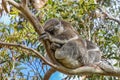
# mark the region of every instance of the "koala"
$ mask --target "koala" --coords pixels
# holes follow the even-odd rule
[[[74,28],[73,28],[71,24],[65,21],[56,19],[57,18],[51,19],[47,21],[46,21],[45,25],[43,27],[45,31],[45,34],[44,32],[40,38],[44,38],[42,37],[46,38],[46,36],[49,37],[49,41],[51,42],[52,49],[55,50],[57,49],[54,49],[62,46],[60,45],[62,45],[69,41],[74,40],[79,38],[78,32],[76,32]]]
[[[95,63],[100,61],[101,59],[102,54],[101,53],[99,49],[95,44],[90,41],[82,39],[79,35],[77,31],[73,28],[71,24],[65,21],[56,19],[54,18],[55,19],[51,19],[46,22],[43,28],[44,28],[45,32],[46,33],[42,34],[40,38],[43,39],[41,38],[48,39],[50,41],[51,45],[51,49],[54,50],[55,55],[54,53],[55,58],[59,63],[65,67],[72,69],[73,69],[83,66],[88,66]]]

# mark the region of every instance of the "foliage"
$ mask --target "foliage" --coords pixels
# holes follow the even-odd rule
[[[96,16],[96,12],[97,8],[101,5],[96,5],[94,1],[96,0],[78,0],[74,1],[70,0],[48,0],[48,1],[44,7],[43,7],[38,11],[34,10],[34,8],[30,6],[32,12],[37,16],[42,19],[40,22],[42,25],[47,20],[52,18],[56,18],[63,19],[70,22],[74,27],[80,34],[82,37],[93,41],[94,42],[98,45],[99,45],[104,54],[103,58],[104,57],[110,59],[115,60],[114,65],[116,66],[120,66],[120,61],[119,63],[120,57],[120,32],[120,28],[119,24],[106,18],[103,19],[103,18]],[[3,80],[6,78],[18,78],[21,80],[27,79],[28,80],[38,80],[42,79],[44,75],[43,75],[49,67],[48,66],[44,68],[43,67],[45,66],[41,60],[39,60],[37,56],[33,55],[30,55],[33,53],[19,48],[9,47],[9,50],[7,47],[3,49],[0,45],[0,79],[1,80],[1,78],[4,78]],[[32,26],[28,21],[24,19],[24,15],[23,17],[16,8],[12,7],[11,6],[11,11],[9,16],[10,18],[10,22],[8,26],[0,21],[0,41],[21,44],[25,45],[31,48],[35,49],[40,52],[40,54],[44,55],[45,53],[43,45],[38,41],[38,35],[34,30]],[[108,12],[112,14],[114,17],[118,17],[119,10],[120,6],[118,6],[117,1],[112,0],[108,0],[104,2],[103,1],[102,7],[103,5],[105,9],[108,9]],[[117,79],[113,77],[94,76],[89,80],[94,80],[98,79],[98,77],[102,80],[105,79],[103,80],[111,79],[109,80],[113,80]],[[4,13],[2,13],[5,14],[1,16],[4,16],[8,14]],[[14,1],[19,2],[19,0]],[[26,70],[26,72],[23,71]],[[23,54],[26,53],[28,54]]]

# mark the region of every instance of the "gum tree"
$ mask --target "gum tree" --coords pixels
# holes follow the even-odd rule
[[[110,11],[111,8],[109,7],[113,0],[109,1],[103,1],[103,0],[99,2],[94,0],[85,1],[83,0],[74,0],[76,1],[68,0],[63,0],[59,1],[59,0],[54,1],[50,0],[2,0],[1,6],[2,4],[2,6],[0,10],[1,12],[1,16],[6,16],[7,14],[10,18],[10,21],[9,25],[5,25],[4,23],[0,23],[0,32],[1,30],[0,37],[0,74],[1,78],[12,78],[17,79],[17,78],[21,79],[25,79],[24,74],[20,70],[24,69],[25,68],[19,66],[23,65],[25,66],[26,65],[32,68],[34,75],[32,75],[32,79],[37,79],[35,80],[43,79],[48,80],[51,75],[56,71],[69,75],[64,79],[69,79],[70,75],[82,75],[96,74],[100,75],[95,77],[97,78],[100,77],[100,79],[104,79],[103,75],[110,76],[116,76],[114,77],[110,77],[111,79],[115,79],[120,76],[119,61],[118,63],[119,57],[119,45],[120,39],[119,37],[120,33],[120,29],[119,27],[120,21],[107,12],[106,10]],[[108,59],[116,60],[113,64],[118,67],[113,67],[112,69],[104,68],[108,70],[108,72],[103,71],[105,70],[95,68],[93,67],[86,66],[75,69],[68,69],[63,66],[59,65],[59,64],[56,60],[53,55],[54,54],[50,49],[49,43],[47,40],[43,41],[39,41],[39,37],[43,32],[44,34],[44,30],[42,26],[46,20],[53,18],[56,18],[63,19],[70,22],[74,27],[82,36],[84,38],[91,40],[99,45],[104,54],[103,58],[104,57]],[[30,80],[30,73],[28,73],[26,79]],[[45,58],[45,55],[48,55],[49,59],[49,60]],[[114,13],[114,11],[118,14],[116,9],[112,12],[110,13]],[[91,79],[95,79],[94,77]],[[119,8],[119,6],[116,7]]]

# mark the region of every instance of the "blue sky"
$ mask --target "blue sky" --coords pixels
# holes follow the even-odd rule
[[[8,15],[4,14],[0,17],[0,23],[3,23],[8,25],[10,22],[10,17]]]
[[[50,80],[63,80],[61,79],[65,77],[65,75],[59,72],[55,72],[51,77]]]

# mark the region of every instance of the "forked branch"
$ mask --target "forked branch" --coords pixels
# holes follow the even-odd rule
[[[111,76],[116,76],[120,77],[120,69],[115,67],[113,72],[106,72],[101,69],[97,69],[93,67],[86,66],[75,69],[69,69],[62,66],[59,66],[54,64],[52,64],[56,62],[56,61],[53,56],[53,53],[50,49],[50,45],[48,41],[43,41],[45,47],[47,51],[48,55],[53,62],[53,63],[49,62],[42,56],[41,55],[39,52],[31,48],[29,48],[23,45],[17,44],[8,43],[0,42],[0,46],[8,46],[19,47],[23,49],[25,49],[31,51],[35,54],[46,63],[55,69],[66,74],[70,74],[72,75],[79,74],[83,74],[81,75],[86,74],[84,75],[89,74],[97,74]],[[38,19],[32,14],[27,6],[24,6],[18,3],[17,3],[13,0],[7,0],[8,2],[9,3],[15,7],[22,12],[24,16],[28,19],[33,26],[35,30],[38,34],[39,35],[41,35],[41,33],[44,33],[44,30],[40,24]]]

